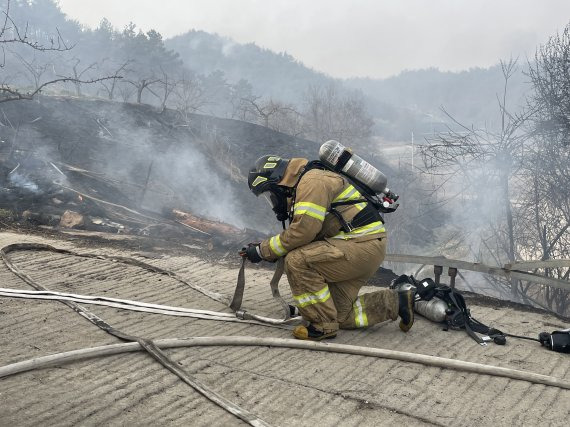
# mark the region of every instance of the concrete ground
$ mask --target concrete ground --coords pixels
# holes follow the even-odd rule
[[[164,350],[187,371],[218,393],[273,425],[287,426],[470,425],[567,425],[570,412],[570,390],[398,361],[303,350],[260,347],[207,347]],[[73,425],[205,425],[237,425],[244,424],[193,390],[143,352],[97,358],[14,375],[0,380],[0,426]],[[103,260],[80,258],[48,252],[15,252],[9,256],[20,269],[51,290],[121,298],[185,307],[230,312],[227,308],[173,279],[134,267]],[[420,318],[408,334],[401,333],[396,323],[388,323],[358,331],[342,331],[333,342],[419,353],[524,370],[570,380],[570,356],[551,352],[530,341],[509,339],[507,345],[480,347],[462,331],[443,332],[440,326]],[[59,302],[0,298],[0,366],[54,353],[121,342],[102,331]],[[209,253],[194,243],[184,250],[171,251],[156,245],[137,249],[136,241],[122,247],[116,235],[113,240],[99,239],[97,244],[84,245],[85,237],[28,235],[16,232],[1,232],[0,247],[11,243],[39,242],[80,252],[128,256],[175,272],[189,282],[231,296],[237,276],[237,265]],[[230,335],[289,338],[291,331],[248,324],[222,322],[131,312],[91,305],[86,307],[121,331],[154,339]],[[473,316],[509,333],[536,336],[538,332],[569,327],[550,314],[471,304]],[[269,291],[270,270],[251,267],[246,272],[247,284],[243,307],[274,318],[281,315]],[[0,263],[1,287],[27,289],[31,288]],[[285,278],[280,289],[286,298],[291,298]]]

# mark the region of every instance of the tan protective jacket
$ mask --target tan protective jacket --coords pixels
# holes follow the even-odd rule
[[[297,185],[293,208],[293,219],[289,227],[281,233],[262,242],[260,249],[263,258],[270,261],[286,255],[289,251],[317,240],[339,239],[361,241],[369,240],[384,237],[386,233],[383,223],[379,221],[357,228],[348,233],[343,232],[339,219],[330,213],[330,206],[332,202],[362,199],[360,193],[344,178],[339,174],[329,171],[317,169],[312,169],[303,175]],[[291,159],[290,163],[282,180],[279,185],[294,187],[307,162],[307,159]],[[367,205],[363,202],[355,205],[340,206],[336,207],[346,222],[350,222],[355,215]]]

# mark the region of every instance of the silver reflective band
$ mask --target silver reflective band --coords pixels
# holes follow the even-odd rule
[[[346,189],[341,192],[333,201],[334,202],[342,202],[350,200],[359,198],[361,195],[352,185],[349,185]]]
[[[364,327],[368,326],[368,322],[366,314],[364,313],[364,309],[361,301],[362,297],[358,297],[354,303],[353,308],[355,312],[355,325],[358,327]]]
[[[297,306],[300,308],[306,307],[306,306],[318,303],[325,302],[330,298],[330,292],[327,284],[327,286],[315,293],[307,293],[300,295],[293,295],[293,297],[297,302]]]

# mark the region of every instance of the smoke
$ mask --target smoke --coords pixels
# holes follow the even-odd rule
[[[6,183],[23,195],[40,195],[45,193],[47,188],[55,181],[65,184],[67,183],[67,178],[60,168],[55,163],[59,162],[59,157],[55,154],[53,148],[47,145],[38,145],[38,141],[41,140],[39,132],[22,125],[19,132],[20,139],[18,148],[14,149],[11,155],[11,161],[15,162],[16,166],[9,171],[6,176]]]
[[[228,39],[225,39],[222,45],[221,53],[226,57],[230,56],[234,53],[235,49],[238,45],[234,42]]]
[[[384,151],[380,154],[394,166],[394,171],[387,172],[390,187],[400,195],[400,207],[396,213],[385,215],[389,246],[389,253],[400,253],[434,257],[443,256],[447,258],[501,266],[508,262],[507,256],[508,240],[506,221],[504,181],[508,166],[494,162],[487,157],[467,162],[456,159],[457,168],[433,171],[424,169],[418,157],[416,170],[411,168],[410,147],[403,144],[399,146],[390,145],[388,154]],[[458,279],[458,286],[498,297],[502,289],[499,285],[491,285],[486,278],[494,283],[495,278],[465,271],[460,272],[467,280]],[[399,274],[416,274],[420,277],[434,277],[433,266],[425,266],[420,270],[418,265],[398,263],[384,263]],[[516,204],[520,189],[511,182],[511,203]],[[448,283],[446,268],[441,282]]]
[[[245,227],[245,223],[236,214],[237,201],[227,180],[219,176],[212,164],[212,160],[195,149],[185,148],[169,151],[156,160],[156,175],[169,184],[170,188],[174,190],[177,195],[183,199],[185,204],[191,208],[193,213],[209,218],[223,221],[239,227]],[[160,202],[155,198],[145,200],[146,205]]]
[[[224,164],[223,156],[212,155],[214,141],[203,137],[198,137],[186,126],[167,126],[156,120],[155,112],[141,117],[141,110],[135,106],[122,104],[113,111],[101,111],[97,123],[106,127],[110,142],[104,151],[98,150],[95,154],[97,172],[102,172],[107,176],[125,183],[129,190],[127,194],[133,203],[139,207],[162,214],[173,208],[185,210],[200,216],[229,223],[241,228],[253,225],[242,212],[243,203],[240,203],[237,186],[243,186],[246,191],[248,185],[234,182],[228,176],[227,170],[231,165]]]
[[[461,232],[463,241],[461,245],[464,249],[468,258],[488,262],[494,262],[503,257],[505,245],[502,244],[505,223],[506,219],[504,190],[501,186],[502,172],[492,163],[482,161],[475,164],[468,170],[463,172],[453,184],[450,189],[456,195],[456,199],[451,205],[449,224]],[[493,254],[485,259],[481,259],[482,254],[489,254]],[[494,254],[496,259],[491,259]]]
[[[11,185],[18,188],[24,192],[28,192],[34,194],[41,194],[42,192],[37,184],[28,178],[21,174],[16,171],[13,172],[8,175],[8,180]]]
[[[14,127],[0,126],[0,138],[14,141],[10,161],[6,163],[2,186],[8,188],[14,196],[24,198],[37,209],[57,211],[57,206],[52,206],[49,198],[37,198],[65,193],[61,185],[101,200],[141,211],[147,210],[161,216],[169,216],[174,208],[210,219],[222,221],[240,228],[250,228],[263,231],[276,222],[270,209],[262,198],[256,198],[248,189],[244,173],[250,161],[244,159],[245,147],[252,141],[270,141],[272,137],[275,145],[282,144],[283,136],[235,121],[220,121],[203,116],[182,117],[170,109],[161,114],[150,106],[91,100],[71,100],[66,98],[44,97],[37,103],[9,103],[4,109]],[[96,216],[102,216],[106,206],[101,205]],[[254,158],[258,155],[248,151],[248,156]],[[93,204],[82,204],[83,208],[88,209]]]

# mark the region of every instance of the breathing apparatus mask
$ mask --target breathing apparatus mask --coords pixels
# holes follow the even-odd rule
[[[268,202],[272,209],[275,214],[278,221],[283,222],[289,219],[289,208],[288,199],[291,195],[291,190],[287,188],[283,187],[276,186],[272,186],[269,190],[263,193],[262,194]]]
[[[285,229],[285,222],[289,217],[289,209],[288,198],[292,196],[292,189],[277,184],[283,179],[290,160],[273,155],[267,155],[259,158],[250,171],[248,177],[248,185],[250,189],[256,196],[263,195],[270,205],[278,220],[282,223]]]

